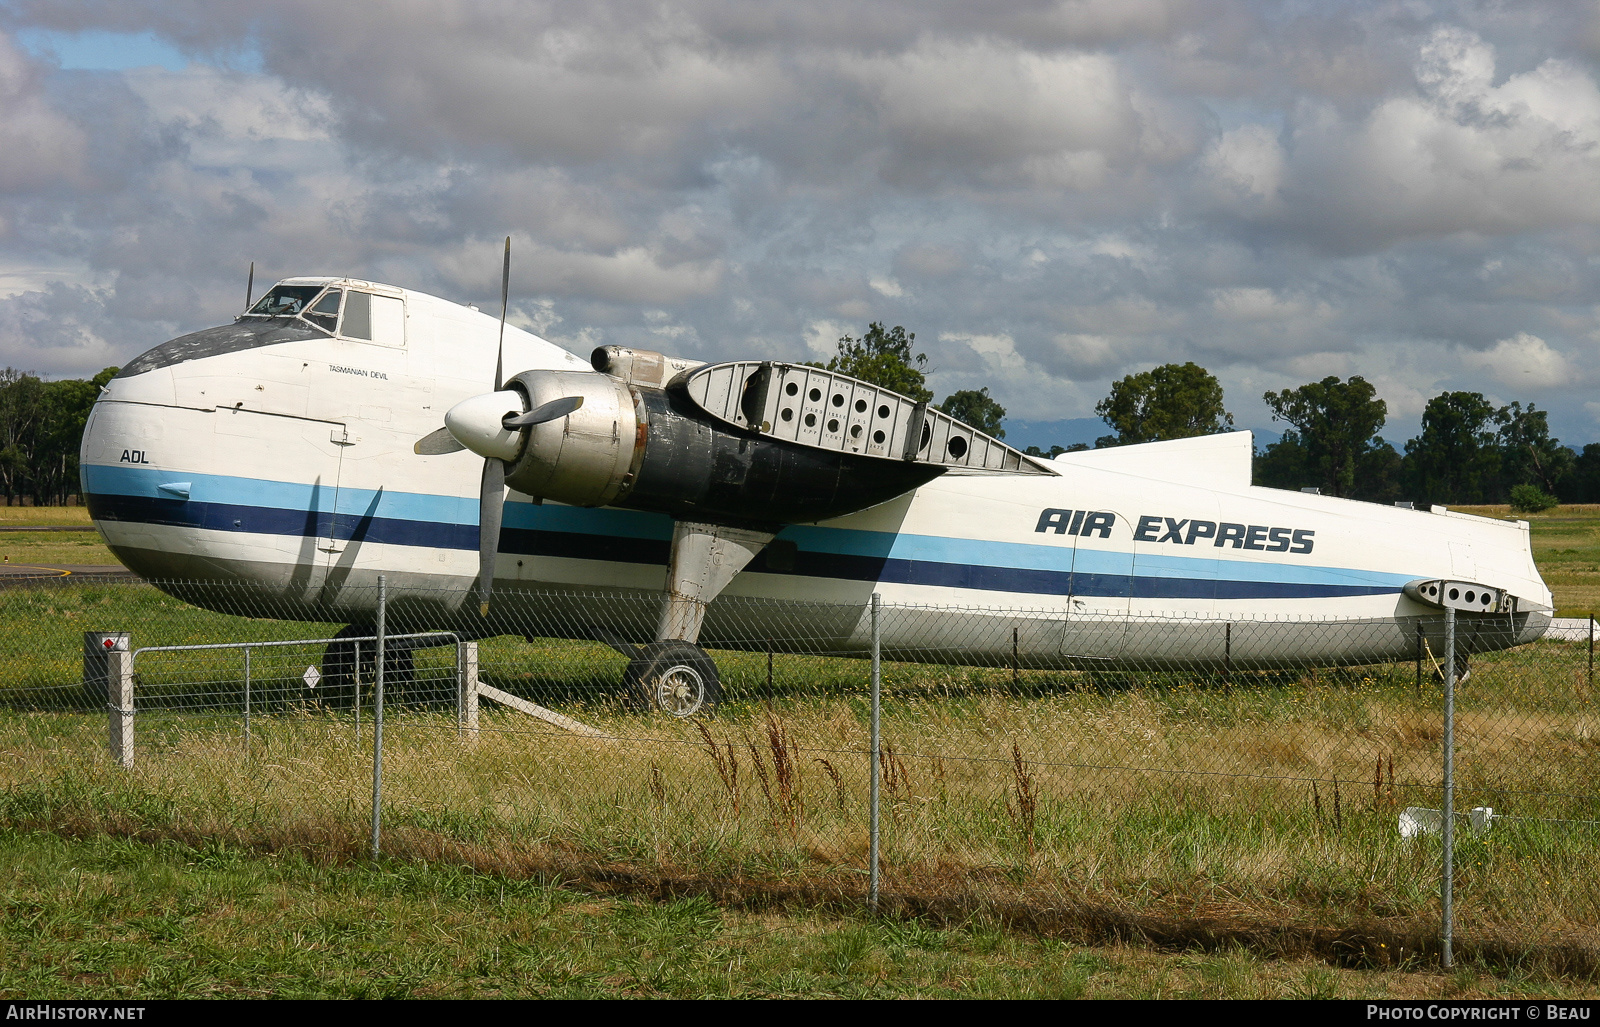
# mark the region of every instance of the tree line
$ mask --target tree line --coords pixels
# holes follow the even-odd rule
[[[1288,489],[1315,488],[1323,494],[1382,503],[1409,501],[1419,505],[1507,503],[1525,512],[1547,509],[1561,502],[1600,502],[1600,444],[1588,444],[1578,453],[1551,436],[1547,412],[1516,401],[1498,408],[1479,392],[1446,391],[1426,403],[1419,434],[1398,450],[1379,434],[1387,421],[1387,405],[1361,376],[1333,377],[1262,395],[1275,420],[1288,426],[1281,438],[1256,454],[1253,477],[1256,485]],[[1205,369],[1191,363],[1167,365],[1119,380],[1095,410],[1118,434],[1100,439],[1097,445],[1118,445],[1232,431],[1233,417],[1224,410],[1221,385]]]
[[[65,505],[71,495],[81,497],[78,469],[78,454],[87,417],[97,395],[118,371],[116,367],[107,368],[89,380],[69,379],[47,381],[9,367],[0,372],[0,481],[9,507],[30,498],[34,505]]]
[[[1551,437],[1547,412],[1519,402],[1497,407],[1478,392],[1447,391],[1431,399],[1424,410],[1420,434],[1398,449],[1379,434],[1387,421],[1387,405],[1362,376],[1331,377],[1262,396],[1274,419],[1288,427],[1279,440],[1256,452],[1253,479],[1256,485],[1295,490],[1315,488],[1323,494],[1382,503],[1410,501],[1418,505],[1507,503],[1524,512],[1546,509],[1558,503],[1600,503],[1600,443],[1589,443],[1579,452]],[[1225,409],[1222,385],[1206,369],[1191,362],[1167,364],[1117,380],[1095,410],[1113,432],[1096,440],[1096,449],[1234,431],[1234,416]],[[927,357],[913,350],[914,333],[873,323],[861,339],[845,335],[827,368],[889,388],[925,403],[933,399],[925,384]],[[936,407],[995,438],[1004,438],[1004,408],[983,389],[954,392]],[[1027,447],[1028,455],[1052,457],[1081,446]]]

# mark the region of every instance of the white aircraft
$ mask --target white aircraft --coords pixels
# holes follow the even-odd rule
[[[1527,524],[1251,487],[1252,436],[1246,432],[1033,459],[933,409],[876,386],[811,367],[763,360],[710,364],[616,347],[596,349],[589,363],[471,307],[375,282],[323,277],[283,279],[233,323],[173,339],[132,360],[97,399],[84,434],[80,472],[92,519],[120,561],[185,600],[232,612],[260,611],[260,597],[309,620],[349,622],[348,636],[370,632],[377,575],[408,624],[484,637],[528,630],[528,589],[559,605],[572,634],[604,639],[630,658],[624,680],[631,693],[682,716],[716,703],[719,677],[699,641],[805,638],[841,652],[867,649],[869,595],[901,608],[885,625],[884,649],[903,658],[1003,664],[1018,656],[1030,666],[1360,663],[1412,658],[1422,627],[1438,652],[1442,608],[1455,607],[1476,651],[1534,641],[1550,622],[1552,599],[1532,560]],[[660,597],[654,632],[625,616],[604,596]],[[720,595],[803,601],[777,615],[753,603],[710,604]]]

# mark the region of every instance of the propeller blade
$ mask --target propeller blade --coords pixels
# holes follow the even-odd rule
[[[442,455],[463,450],[467,448],[456,440],[447,427],[442,427],[420,439],[414,444],[413,450],[416,455]]]
[[[478,585],[480,616],[486,617],[489,609],[495,563],[503,514],[505,471],[504,463],[500,459],[490,458],[485,460],[480,492],[480,567]]]
[[[583,403],[583,396],[569,396],[550,401],[530,411],[517,415],[508,415],[502,421],[502,427],[509,430],[535,425],[564,417],[581,407]]]
[[[505,242],[502,282],[502,311],[500,320],[499,339],[497,346],[497,362],[494,383],[495,392],[502,388],[503,380],[503,345],[504,329],[507,316],[508,303],[511,237],[507,235]]]
[[[254,262],[251,260],[247,281],[247,298],[245,306],[247,312],[250,308],[253,297],[253,282]]]

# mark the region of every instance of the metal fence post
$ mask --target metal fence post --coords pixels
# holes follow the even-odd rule
[[[1423,656],[1424,652],[1424,629],[1420,617],[1416,626],[1415,680],[1416,697],[1420,700],[1422,695]]]
[[[1453,967],[1452,941],[1453,929],[1453,826],[1454,712],[1456,625],[1455,609],[1447,607],[1445,613],[1443,760],[1443,807],[1442,824],[1443,844],[1442,915],[1442,961],[1445,968]]]
[[[113,650],[107,654],[109,660],[107,682],[109,747],[112,758],[123,768],[132,768],[134,756],[134,727],[133,652]]]
[[[1232,671],[1231,658],[1231,631],[1232,625],[1229,621],[1225,626],[1225,650],[1224,655],[1225,671],[1224,686],[1225,694],[1231,694],[1231,675]]]
[[[478,644],[475,640],[457,643],[458,685],[458,733],[471,740],[477,740],[479,728],[479,695],[478,691],[479,657]]]
[[[376,646],[374,700],[374,726],[371,831],[371,852],[374,859],[379,858],[380,850],[382,768],[382,753],[384,710],[384,664],[385,650],[386,576],[380,573],[378,580],[376,623]]]
[[[1592,692],[1594,681],[1593,674],[1596,619],[1592,613],[1589,619],[1589,629],[1587,675],[1586,680]]]
[[[251,652],[249,646],[244,646],[244,665],[243,706],[245,754],[249,756],[251,745]]]
[[[881,640],[880,612],[881,608],[880,595],[874,592],[871,599],[871,715],[869,809],[869,909],[876,914],[879,903],[880,867],[880,770],[881,748],[880,719],[881,678],[880,644]]]

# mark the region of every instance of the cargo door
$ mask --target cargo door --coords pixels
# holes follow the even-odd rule
[[[1046,521],[1053,514],[1060,514],[1059,520],[1049,526],[1051,530],[1063,529],[1074,538],[1071,582],[1065,631],[1062,640],[1062,655],[1093,661],[1115,660],[1122,652],[1133,582],[1133,553],[1131,547],[1131,531],[1123,513],[1101,509],[1075,509],[1060,511],[1046,511]]]

